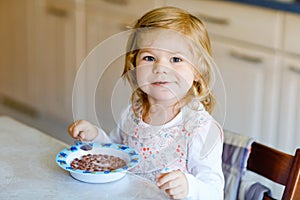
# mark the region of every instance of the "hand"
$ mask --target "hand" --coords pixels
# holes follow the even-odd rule
[[[96,138],[98,134],[96,127],[87,121],[83,120],[79,120],[71,124],[68,129],[69,134],[75,139],[77,139],[83,141],[90,141]]]
[[[184,173],[179,170],[176,170],[171,172],[162,174],[157,178],[157,184],[160,189],[165,190],[166,193],[173,199],[182,199],[186,197],[188,193],[188,183]]]

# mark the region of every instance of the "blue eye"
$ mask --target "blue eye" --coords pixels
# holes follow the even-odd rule
[[[180,58],[176,57],[172,57],[170,61],[173,62],[181,62],[183,60]]]
[[[146,56],[142,58],[144,59],[143,60],[151,62],[155,62],[155,58],[152,56]]]

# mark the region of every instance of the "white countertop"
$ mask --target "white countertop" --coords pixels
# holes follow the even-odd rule
[[[100,184],[94,184],[84,183],[76,180],[71,177],[68,172],[63,170],[56,164],[55,159],[56,155],[64,148],[68,145],[37,130],[8,117],[0,116],[0,200],[17,199],[70,199],[74,200],[79,199],[81,200],[86,199],[105,199],[109,200],[120,199],[170,199],[151,182],[129,173],[125,177],[118,181],[110,183]]]

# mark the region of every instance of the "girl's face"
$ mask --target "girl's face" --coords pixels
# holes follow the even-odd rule
[[[150,103],[156,103],[160,104],[165,103],[173,104],[183,98],[192,86],[193,82],[195,78],[193,65],[188,61],[192,59],[192,54],[188,44],[180,34],[164,30],[165,31],[157,30],[153,30],[143,34],[138,39],[139,51],[136,59],[137,81],[138,85],[148,96]]]

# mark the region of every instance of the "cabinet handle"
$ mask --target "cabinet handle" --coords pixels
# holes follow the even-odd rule
[[[259,57],[252,56],[243,54],[239,52],[233,51],[231,51],[230,54],[230,56],[235,58],[241,60],[248,62],[254,63],[258,64],[256,63],[262,63],[263,61],[263,59]]]
[[[289,70],[292,72],[296,73],[300,75],[300,68],[295,66],[289,66]]]
[[[57,17],[61,17],[63,18],[68,16],[68,12],[64,9],[56,7],[50,6],[49,5],[46,9],[47,13],[48,13]]]
[[[229,24],[229,20],[228,19],[216,17],[203,14],[197,14],[197,18],[198,16],[199,18],[207,23],[211,23],[219,25],[227,25]]]
[[[128,0],[103,0],[103,1],[113,4],[122,5],[123,6],[128,4]]]

